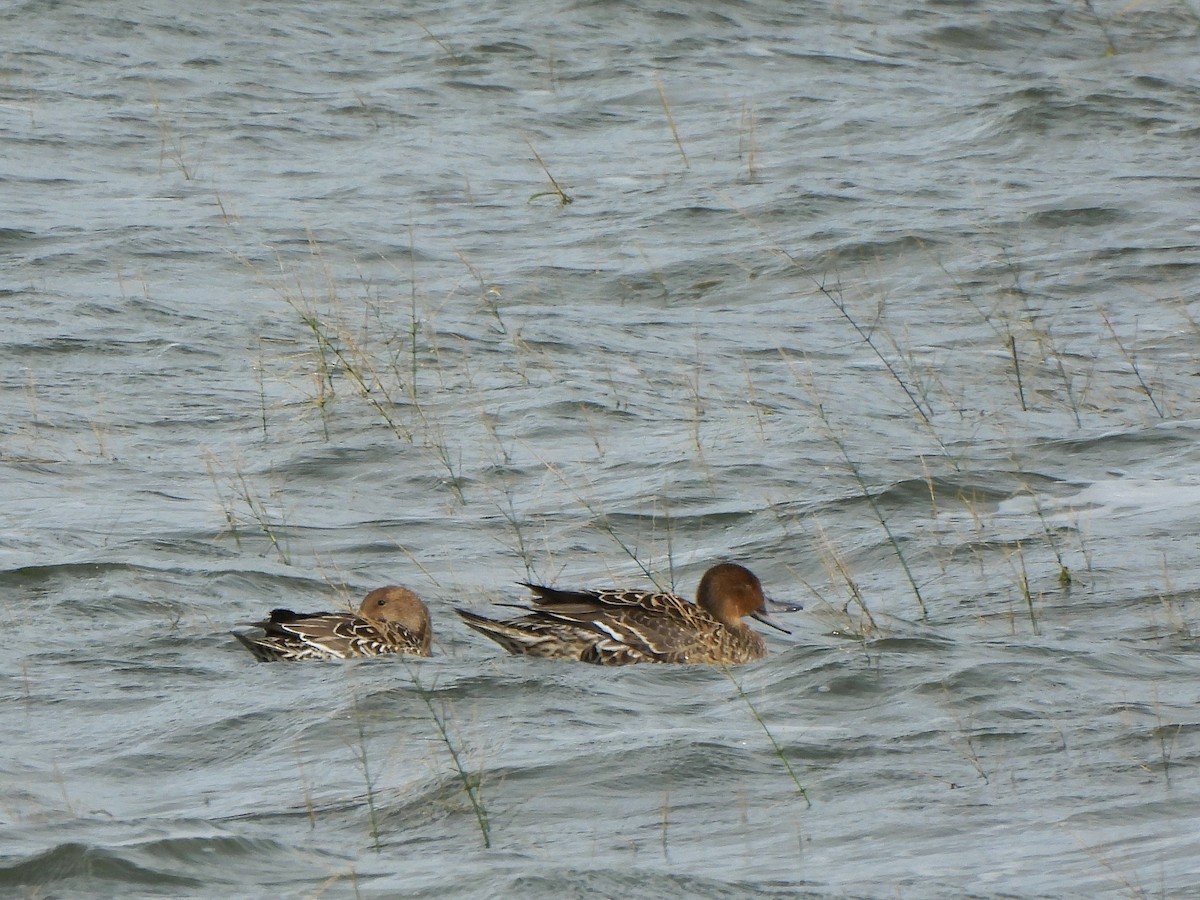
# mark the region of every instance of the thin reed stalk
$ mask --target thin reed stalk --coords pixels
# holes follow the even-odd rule
[[[1029,580],[1022,546],[1018,545],[1017,551],[1020,568],[1020,580],[1021,588],[1028,612],[1032,630],[1035,635],[1040,634],[1040,628],[1037,619],[1033,596],[1030,589]]]
[[[1100,315],[1106,327],[1112,336],[1123,357],[1129,365],[1139,385],[1150,401],[1155,411],[1161,420],[1166,417],[1164,412],[1155,398],[1152,391],[1142,374],[1135,355],[1130,352],[1122,341],[1106,312],[1100,309]]]
[[[616,532],[615,528],[609,520],[607,513],[597,508],[575,489],[558,467],[535,452],[535,454],[546,469],[555,475],[575,496],[576,501],[586,509],[592,518],[594,527],[606,535],[633,561],[646,577],[661,590],[666,590],[653,573],[650,567],[643,562],[636,549],[629,546]]]
[[[520,558],[524,567],[527,580],[534,580],[533,567],[533,551],[526,541],[524,524],[520,516],[516,511],[512,487],[506,480],[504,491],[504,505],[496,500],[495,505],[501,516],[506,521],[513,536],[513,544],[502,541],[510,549],[515,551]]]
[[[415,691],[427,708],[431,719],[450,758],[463,791],[467,797],[475,816],[484,847],[491,848],[490,820],[481,796],[482,779],[480,773],[470,773],[466,767],[461,750],[454,741],[448,729],[445,716],[434,706],[432,689],[424,688],[415,666],[405,661],[404,665]]]
[[[553,190],[538,192],[530,196],[530,201],[546,196],[555,196],[559,201],[560,205],[567,205],[573,202],[572,198],[565,193],[530,140],[526,137],[526,142],[542,170],[553,187]]]
[[[265,380],[265,366],[263,362],[261,339],[259,345],[259,358],[254,368],[258,379],[261,424],[264,442],[268,441],[269,437],[268,432],[268,425]]]
[[[290,554],[286,545],[277,532],[280,527],[286,527],[286,519],[277,525],[260,497],[248,481],[240,465],[235,464],[234,475],[226,475],[230,487],[241,501],[257,524],[260,532],[266,537],[284,565],[291,565]],[[235,542],[240,548],[240,521],[234,511],[232,503],[227,500],[222,490],[216,467],[217,460],[212,451],[208,451],[206,466],[215,489],[227,524]]]
[[[690,169],[690,164],[679,134],[661,78],[656,72],[655,82],[666,119],[685,168]]]
[[[375,799],[375,779],[371,774],[365,722],[359,710],[357,696],[352,701],[358,743],[353,749],[356,760],[363,774],[365,785],[372,847],[378,854],[382,849],[380,824]]]
[[[933,412],[928,403],[917,396],[913,389],[901,375],[891,361],[876,344],[871,331],[865,329],[851,313],[842,295],[840,285],[835,289],[829,288],[823,279],[813,279],[814,283],[821,294],[827,298],[834,307],[867,345],[886,368],[890,376],[905,394],[917,415],[926,426],[930,426]]]
[[[1058,566],[1058,582],[1060,587],[1064,589],[1069,588],[1073,582],[1073,577],[1064,560],[1060,547],[1050,523],[1047,518],[1038,495],[1030,486],[1026,484],[1026,490],[1032,502],[1045,536],[1046,540],[1054,555]]]
[[[739,132],[739,154],[744,157],[746,164],[748,181],[755,184],[758,180],[758,147],[756,131],[756,121],[753,108],[744,100],[742,104]]]
[[[850,614],[850,604],[856,604],[868,626],[862,628],[861,619],[855,628],[856,636],[865,647],[869,635],[879,635],[881,631],[863,596],[861,589],[842,556],[837,551],[822,524],[818,521],[816,525],[820,539],[820,552],[824,563],[831,577],[834,573],[841,579],[850,593],[850,597],[842,608],[842,613],[847,619],[848,624],[853,624]],[[810,587],[810,591],[816,596],[816,592]]]
[[[1017,384],[1018,395],[1022,411],[1028,411],[1028,407],[1026,402],[1023,383],[1020,369],[1020,365],[1015,335],[1009,333],[1009,344],[1012,361]]]
[[[789,777],[794,784],[800,797],[804,800],[807,808],[811,809],[812,804],[807,792],[787,757],[782,747],[772,733],[764,719],[728,665],[722,665],[721,669],[733,685],[739,696],[746,705],[752,716],[762,729],[772,747],[774,753],[780,761]]]
[[[912,385],[901,374],[895,365],[876,343],[871,329],[864,327],[852,313],[841,292],[840,284],[832,289],[827,285],[823,276],[819,278],[813,275],[789,252],[776,245],[776,250],[794,267],[811,280],[820,294],[826,298],[859,336],[885,367],[890,377],[904,393],[922,425],[937,445],[948,462],[957,470],[961,468],[955,456],[946,445],[933,423],[934,412],[927,398],[920,397]]]
[[[1092,0],[1084,0],[1084,5],[1088,11],[1104,37],[1106,46],[1105,56],[1115,56],[1118,52],[1108,27],[1104,21],[1099,15],[1094,7]]]
[[[186,181],[193,181],[197,175],[196,166],[187,162],[184,157],[184,148],[182,142],[164,115],[157,94],[151,94],[151,104],[159,127],[160,145],[160,173],[164,162],[169,159],[175,164]]]
[[[858,485],[862,496],[866,501],[885,532],[892,549],[908,580],[920,611],[921,620],[927,619],[927,611],[920,588],[904,553],[899,540],[892,530],[861,470],[850,454],[844,442],[835,431],[822,402],[817,401],[818,414],[826,428],[827,435],[839,452],[852,476]]]
[[[949,690],[943,683],[943,690],[947,702],[947,706],[951,707],[950,714],[957,726],[961,741],[961,745],[947,736],[946,741],[959,752],[968,762],[986,785],[990,780],[984,767],[970,729],[953,707]]]

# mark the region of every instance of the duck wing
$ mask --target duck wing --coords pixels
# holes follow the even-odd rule
[[[345,659],[350,656],[374,655],[391,650],[387,638],[373,622],[352,614],[327,612],[308,614],[296,614],[289,610],[273,610],[269,620],[261,624],[265,631],[267,639],[275,639],[298,647],[308,647],[320,654]]]
[[[533,608],[534,615],[542,619],[568,623],[597,635],[586,661],[608,664],[622,664],[630,662],[686,662],[689,649],[720,626],[705,610],[671,593],[636,590],[564,591],[539,585],[526,584],[536,595]]]

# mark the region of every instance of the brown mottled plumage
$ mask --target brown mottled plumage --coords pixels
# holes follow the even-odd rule
[[[468,626],[494,640],[511,653],[548,658],[577,660],[602,665],[621,665],[637,663],[674,663],[739,664],[764,658],[768,652],[763,638],[740,621],[747,614],[786,633],[790,633],[767,616],[764,595],[758,578],[743,566],[723,562],[709,569],[700,581],[695,604],[670,593],[635,590],[604,590],[564,591],[540,585],[525,584],[537,595],[526,616],[504,621],[490,619],[464,609],[456,609]]]
[[[373,590],[366,595],[357,614],[342,612],[297,613],[287,609],[273,609],[266,620],[251,624],[264,630],[264,637],[252,637],[234,631],[234,636],[260,660],[343,659],[353,657],[399,654],[430,656],[432,631],[428,609],[415,593],[398,585]]]

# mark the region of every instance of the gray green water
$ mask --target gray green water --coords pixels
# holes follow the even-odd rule
[[[600,896],[1200,896],[1197,676],[1200,324],[1196,143],[1200,128],[1200,10],[1187,3],[620,3],[96,5],[40,1],[0,9],[0,268],[0,593],[8,650],[0,659],[0,893],[31,897]],[[712,560],[747,563],[775,596],[804,603],[791,638],[769,632],[770,659],[735,672],[642,667],[613,671],[511,658],[456,622],[451,607],[515,600],[528,577],[563,585],[672,585],[687,594]],[[274,606],[327,609],[394,581],[419,591],[435,615],[436,655],[426,662],[258,665],[227,633]]]

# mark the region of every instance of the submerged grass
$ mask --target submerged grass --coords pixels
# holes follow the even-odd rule
[[[893,623],[842,535],[866,531],[883,551],[875,555],[914,599],[922,627],[953,621],[953,591],[937,592],[970,571],[976,584],[1003,584],[981,623],[1007,611],[1015,629],[1024,618],[1037,636],[1056,596],[1046,585],[1052,557],[1062,593],[1077,583],[1069,565],[1079,559],[1036,484],[1025,485],[1034,512],[1000,538],[992,499],[975,500],[969,487],[971,466],[995,465],[997,440],[979,457],[971,427],[993,434],[992,415],[1017,432],[1032,416],[1050,411],[1081,430],[1107,388],[1099,376],[1121,359],[1122,395],[1132,396],[1129,372],[1157,418],[1171,411],[1164,379],[1130,350],[1133,344],[1106,315],[1108,359],[1083,360],[1046,321],[1036,320],[1019,255],[1002,250],[1009,282],[990,303],[973,296],[952,305],[982,333],[986,363],[942,371],[918,345],[935,342],[915,325],[894,325],[886,302],[864,317],[846,301],[840,281],[818,275],[788,254],[790,280],[799,271],[815,285],[814,300],[847,336],[851,349],[827,365],[877,394],[844,407],[820,395],[812,373],[796,378],[797,353],[779,353],[780,366],[741,351],[737,385],[714,383],[723,350],[699,324],[691,326],[694,353],[674,344],[642,382],[621,370],[638,368],[638,350],[616,347],[579,359],[576,346],[558,346],[537,331],[537,314],[518,309],[519,291],[495,286],[471,257],[455,254],[476,294],[451,297],[470,305],[473,329],[439,326],[439,309],[418,283],[414,234],[409,230],[411,269],[408,295],[392,303],[374,295],[347,301],[314,244],[313,255],[322,272],[317,290],[289,278],[280,293],[306,333],[305,360],[328,440],[338,439],[336,397],[351,395],[379,431],[425,451],[417,464],[434,473],[454,497],[454,516],[469,529],[494,520],[493,537],[532,579],[543,555],[614,551],[662,590],[675,585],[677,553],[686,542],[720,554],[790,554],[783,562],[836,619],[835,633],[856,639],[872,666],[871,642],[888,635]],[[713,524],[687,507],[725,502],[723,451],[739,452],[756,440],[772,465],[779,465],[773,442],[803,441],[804,453],[822,453],[851,496],[790,505],[767,503],[753,526]],[[422,702],[485,849],[492,846],[494,821],[485,801],[482,772],[470,763],[474,749],[414,664],[405,662],[413,690]],[[552,387],[569,379],[593,390],[575,389],[582,414],[550,423],[567,448],[526,438],[526,428],[544,425],[511,392]],[[723,671],[761,731],[785,778],[809,809],[813,803],[797,767],[734,671]],[[676,441],[676,457],[641,488],[612,491],[647,437]],[[221,491],[230,527],[244,527],[239,501],[286,562],[286,548],[269,535],[280,527],[244,479]],[[376,767],[367,758],[367,737],[360,722],[358,745],[373,847],[381,846]],[[951,743],[986,784],[989,777],[973,731],[961,724]],[[801,472],[820,472],[817,462],[799,455],[794,471],[772,472],[778,491],[800,492]],[[1164,776],[1169,778],[1174,735],[1162,722],[1156,732]],[[529,149],[554,189],[537,195],[571,201],[530,141]],[[1014,472],[1028,471],[1029,440],[1018,436],[1009,462]],[[896,434],[897,445],[882,451],[861,445],[861,434]],[[667,855],[672,796],[667,788],[661,805],[662,853]],[[893,504],[879,485],[915,484],[919,502],[904,494]],[[858,417],[891,416],[891,432],[859,427]],[[796,550],[790,536],[816,528],[810,549]],[[682,159],[687,163],[660,80],[657,86]],[[822,568],[838,599],[810,585]],[[261,430],[265,438],[271,414],[260,382]],[[411,550],[416,565],[432,564],[429,550]],[[664,270],[654,283],[669,295],[672,275]],[[756,145],[749,144],[746,172],[754,178]],[[753,113],[744,112],[742,129],[754,140]],[[866,358],[872,375],[841,364]],[[914,520],[928,490],[928,522]],[[924,567],[934,557],[942,568],[931,578]],[[675,485],[676,465],[694,476]],[[964,370],[982,383],[955,383]],[[895,479],[882,466],[911,471]],[[849,526],[826,528],[825,515]]]

